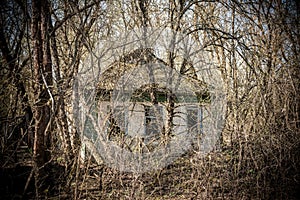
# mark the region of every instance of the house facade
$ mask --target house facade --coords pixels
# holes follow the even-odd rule
[[[181,66],[180,70],[172,69],[165,63],[159,59],[148,49],[140,50],[138,50],[126,55],[117,62],[113,63],[109,68],[102,73],[97,90],[98,123],[102,133],[106,135],[108,139],[112,139],[117,135],[133,138],[137,137],[146,142],[158,140],[163,136],[171,137],[174,135],[178,135],[187,133],[192,134],[201,134],[203,127],[204,107],[209,101],[210,96],[206,90],[205,84],[198,80],[195,71],[192,66]],[[118,94],[118,80],[124,78],[124,74],[132,72],[141,65],[146,65],[149,63],[159,66],[154,68],[152,75],[157,82],[150,81],[142,82],[139,87],[129,86],[130,87],[122,86],[122,94],[130,94],[126,101],[122,102],[115,98]],[[178,86],[174,82],[172,88],[168,87],[166,74],[166,68],[168,73],[177,73],[176,79]],[[136,81],[143,79],[148,79],[143,77],[148,76],[149,70],[139,71],[139,75],[135,75],[133,80]],[[126,80],[131,79],[125,76]],[[190,90],[185,89],[190,87]]]

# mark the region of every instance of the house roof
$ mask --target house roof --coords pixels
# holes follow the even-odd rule
[[[112,91],[114,90],[116,85],[121,77],[127,72],[134,69],[139,66],[144,64],[151,63],[157,63],[167,67],[170,66],[154,54],[153,49],[146,48],[144,49],[137,49],[124,55],[118,60],[114,62],[101,74],[100,79],[98,83],[97,94],[98,99],[106,100],[110,99]],[[209,95],[207,91],[207,87],[205,83],[198,79],[193,65],[185,60],[183,60],[181,64],[180,71],[176,70],[180,75],[184,76],[189,83],[195,91],[198,100],[203,99],[207,99]],[[162,87],[156,86],[154,84],[150,84],[144,87],[152,88],[157,91],[158,99],[165,99]],[[148,91],[142,88],[141,88],[134,92],[136,95],[139,91],[144,97],[139,96],[138,98],[135,98],[135,100],[147,100],[149,93],[149,89]],[[167,94],[170,91],[165,90]],[[180,95],[184,97],[184,94]]]
[[[157,58],[153,53],[152,49],[147,48],[145,49],[138,49],[133,51],[126,54],[118,60],[114,62],[102,73],[99,81],[98,88],[99,89],[113,90],[116,84],[120,77],[122,77],[126,72],[131,70],[140,65],[145,63],[156,62],[163,62],[163,61]]]

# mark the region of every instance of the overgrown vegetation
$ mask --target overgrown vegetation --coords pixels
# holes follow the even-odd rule
[[[299,196],[300,134],[300,109],[299,8],[298,1],[188,1],[150,1],[146,0],[124,1],[47,1],[4,1],[0,4],[0,65],[1,69],[0,112],[0,166],[0,199],[174,199],[295,199]],[[102,164],[98,164],[90,154],[84,163],[80,161],[80,134],[76,129],[72,107],[72,88],[80,63],[93,48],[99,40],[126,30],[141,26],[166,27],[191,35],[210,56],[207,60],[216,62],[224,80],[227,96],[226,122],[220,141],[220,148],[202,157],[196,147],[164,169],[140,174],[120,172]]]

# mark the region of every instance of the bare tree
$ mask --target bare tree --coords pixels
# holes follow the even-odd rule
[[[53,0],[13,1],[4,0],[0,6],[0,70],[1,78],[0,100],[1,148],[0,163],[3,170],[21,165],[32,166],[18,158],[19,148],[27,145],[27,152],[33,158],[34,164],[32,173],[26,176],[22,191],[24,195],[29,188],[31,177],[35,175],[36,198],[41,198],[48,193],[41,189],[47,185],[45,177],[51,173],[47,166],[53,165],[53,172],[62,167],[65,171],[57,188],[63,188],[74,198],[120,198],[180,198],[267,199],[271,198],[284,199],[292,199],[297,188],[299,167],[299,95],[300,91],[299,50],[299,3],[293,0],[281,1],[246,1],[142,0],[106,1],[102,0],[58,1]],[[112,80],[120,77],[115,74],[126,71],[140,64],[151,63],[153,56],[159,62],[191,80],[200,79],[201,73],[212,66],[220,72],[226,93],[227,106],[226,123],[219,139],[221,147],[204,157],[200,157],[199,149],[195,148],[169,166],[157,172],[151,172],[140,175],[117,172],[101,164],[98,171],[89,169],[93,159],[81,164],[79,154],[80,143],[85,141],[96,160],[101,160],[94,143],[82,139],[74,117],[73,102],[78,100],[72,96],[74,81],[81,64],[90,56],[99,43],[110,38],[115,38],[117,44],[118,36],[131,30],[141,29],[145,37],[152,28],[163,29],[167,27],[176,33],[181,33],[192,38],[199,48],[195,53],[201,59],[193,60],[189,54],[181,55],[176,45],[167,47],[168,51],[161,54],[152,50],[146,55],[141,53],[149,41],[144,41],[140,48],[122,52],[124,57],[113,55],[109,58],[118,66],[103,74],[106,66],[101,66],[98,76],[108,74]],[[137,98],[142,98],[144,94],[150,94],[151,104],[158,105],[157,93],[166,92],[168,96],[166,106],[169,120],[164,125],[164,134],[171,137],[174,124],[172,119],[181,114],[175,105],[172,92],[153,84],[140,88]],[[116,135],[121,132],[111,114],[111,127]],[[122,147],[126,146],[126,137],[122,133],[118,138]],[[85,185],[98,185],[92,194]],[[154,73],[150,67],[147,72],[155,84]],[[100,51],[105,54],[105,48],[112,49],[100,45]],[[176,34],[167,39],[176,41]],[[169,84],[178,84],[170,78]],[[96,62],[104,61],[97,57]],[[108,85],[107,81],[99,84]],[[189,45],[181,48],[189,49]],[[94,126],[100,126],[94,121]],[[201,134],[199,141],[204,138]]]
[[[50,159],[50,156],[48,152],[50,149],[50,124],[52,110],[51,112],[51,103],[54,108],[54,102],[52,94],[52,87],[53,83],[52,78],[52,61],[50,49],[50,39],[48,33],[51,21],[50,18],[49,1],[32,1],[32,22],[31,26],[32,36],[33,59],[34,77],[34,106],[33,110],[35,123],[34,138],[34,146],[33,150],[34,156],[35,169],[36,193],[38,199],[41,180],[45,175],[44,167]]]

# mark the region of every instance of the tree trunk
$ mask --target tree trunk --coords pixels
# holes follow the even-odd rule
[[[44,168],[45,164],[50,160],[49,151],[49,128],[51,111],[50,104],[51,98],[52,73],[51,66],[52,68],[50,46],[48,34],[49,20],[49,10],[48,1],[44,0],[32,0],[32,23],[31,27],[32,31],[33,63],[34,73],[34,97],[35,95],[34,104],[34,117],[35,123],[34,146],[35,179],[36,183],[36,193],[38,199],[39,195],[39,190],[41,186],[42,178],[40,177],[45,177],[45,173]]]

